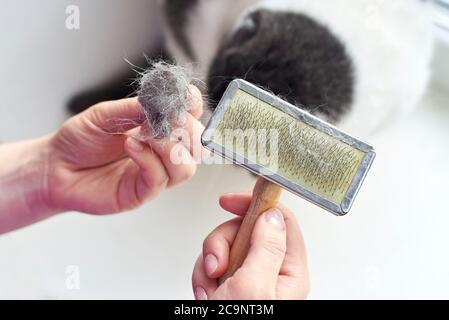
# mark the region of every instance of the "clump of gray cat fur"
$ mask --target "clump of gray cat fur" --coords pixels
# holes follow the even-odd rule
[[[193,81],[192,72],[187,68],[175,65],[169,64],[163,61],[153,62],[150,68],[140,74],[138,94],[138,101],[143,107],[148,124],[149,132],[152,138],[164,138],[169,137],[173,129],[179,122],[183,114],[188,111],[191,104],[189,86]]]

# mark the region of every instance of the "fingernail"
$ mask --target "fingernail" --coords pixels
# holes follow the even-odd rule
[[[276,208],[272,208],[266,212],[265,217],[266,221],[277,228],[283,230],[285,229],[285,225],[284,218],[281,212]]]
[[[212,276],[213,274],[216,270],[218,266],[218,260],[215,255],[211,254],[209,254],[205,257],[204,261],[205,269],[208,276]]]
[[[197,287],[195,290],[195,296],[196,300],[206,300],[208,299],[206,291],[201,287]]]
[[[126,141],[127,144],[130,149],[136,152],[140,152],[144,150],[144,146],[141,142],[136,139],[132,137],[128,137],[128,138]]]

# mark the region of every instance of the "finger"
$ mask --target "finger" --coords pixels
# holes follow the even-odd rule
[[[148,145],[132,137],[128,137],[125,144],[125,150],[128,155],[139,168],[139,171],[134,181],[135,188],[122,191],[129,196],[131,190],[136,190],[137,201],[141,203],[156,196],[167,186],[169,178],[160,159]]]
[[[137,99],[137,97],[119,100],[104,102],[97,104],[83,112],[83,116],[86,116],[91,122],[93,124],[108,133],[124,133],[129,130],[139,126],[145,121],[145,116],[144,111]]]
[[[249,193],[230,193],[221,196],[219,200],[220,206],[225,210],[238,215],[245,215],[250,205],[253,196]]]
[[[226,222],[219,226],[213,231],[209,235],[205,240],[203,244],[204,269],[208,277],[215,279],[220,278],[227,270],[229,262],[229,253],[241,223],[241,219],[239,218]]]
[[[258,219],[252,234],[251,243],[247,258],[231,279],[234,278],[234,281],[239,281],[239,279],[252,279],[255,286],[256,291],[274,295],[280,270],[286,253],[286,227],[282,213],[278,208],[273,208],[262,214]]]
[[[285,258],[280,271],[280,274],[301,279],[308,279],[307,256],[304,239],[295,215],[287,208],[280,203],[276,206],[282,211],[287,231],[287,249]],[[251,203],[252,196],[248,193],[230,193],[223,195],[220,199],[220,204],[222,208],[230,212],[239,215],[245,215]]]
[[[148,141],[151,148],[159,157],[169,178],[168,186],[174,186],[182,183],[190,179],[196,173],[196,164],[190,153],[182,144],[169,141],[163,141],[159,142],[155,141]]]
[[[181,143],[188,149],[191,154],[196,160],[200,160],[201,152],[203,149],[201,143],[201,136],[204,130],[204,127],[201,122],[197,120],[194,116],[189,113],[185,113],[185,119],[182,124],[175,128],[172,132],[170,139],[172,141]]]
[[[177,130],[179,136],[173,134],[170,138],[160,139],[148,139],[147,141],[151,148],[157,153],[163,164],[169,177],[169,186],[173,186],[181,183],[191,178],[196,173],[196,164],[197,162],[194,157],[199,151],[201,155],[200,137],[204,127],[190,114],[186,115],[187,120],[183,127]]]
[[[213,295],[213,294],[217,289],[218,286],[217,281],[208,277],[204,269],[203,259],[203,255],[200,255],[196,262],[193,272],[192,277],[192,288],[194,292],[195,298],[197,300],[206,300]]]
[[[203,112],[203,101],[201,91],[195,86],[190,84],[189,89],[189,101],[190,99],[189,113],[197,119],[198,119],[202,116]]]
[[[308,278],[307,257],[304,239],[295,215],[287,208],[280,204],[278,204],[278,208],[282,211],[287,231],[287,248],[285,257],[279,274],[302,280],[307,280]]]

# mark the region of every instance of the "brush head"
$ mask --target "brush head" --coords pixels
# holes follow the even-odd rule
[[[206,148],[227,158],[242,166],[338,215],[343,215],[348,212],[368,170],[375,156],[375,152],[371,146],[351,136],[298,108],[263,90],[243,80],[234,80],[227,89],[202,137],[202,143]]]

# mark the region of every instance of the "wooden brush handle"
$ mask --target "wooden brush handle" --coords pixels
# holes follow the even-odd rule
[[[275,184],[261,177],[260,177],[255,186],[253,192],[252,201],[239,230],[231,249],[228,269],[224,276],[220,280],[221,283],[234,274],[239,267],[240,267],[247,256],[249,250],[252,233],[257,220],[260,215],[269,209],[275,207],[277,204],[282,191],[282,188]]]

